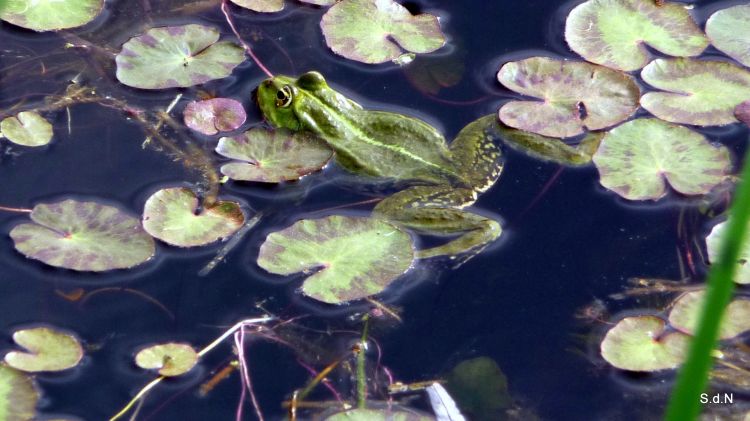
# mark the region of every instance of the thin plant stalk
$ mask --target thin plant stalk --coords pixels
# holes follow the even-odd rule
[[[356,357],[357,357],[356,375],[357,377],[357,407],[361,409],[366,408],[367,393],[366,372],[366,355],[369,326],[369,318],[366,314],[364,318],[364,325],[361,339]]]

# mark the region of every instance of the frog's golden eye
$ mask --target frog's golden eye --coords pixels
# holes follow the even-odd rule
[[[282,107],[286,108],[291,104],[292,100],[292,91],[290,86],[286,85],[277,91],[276,98],[276,107]]]

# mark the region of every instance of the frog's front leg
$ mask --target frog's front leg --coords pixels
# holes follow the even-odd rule
[[[474,204],[476,193],[469,189],[446,186],[415,186],[399,192],[381,201],[375,208],[373,213],[406,228],[433,235],[459,235],[458,237],[442,245],[418,251],[417,258],[429,258],[439,256],[449,256],[452,260],[461,257],[462,261],[466,261],[481,251],[501,234],[500,222],[461,208]]]

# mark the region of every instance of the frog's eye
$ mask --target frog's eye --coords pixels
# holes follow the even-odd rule
[[[276,98],[276,106],[286,108],[291,104],[292,100],[292,91],[290,86],[286,85],[277,91]]]

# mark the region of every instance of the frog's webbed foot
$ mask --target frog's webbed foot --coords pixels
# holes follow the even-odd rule
[[[406,228],[433,235],[458,235],[458,237],[442,245],[418,251],[416,256],[423,259],[446,255],[459,264],[466,262],[480,252],[501,234],[500,222],[461,208],[472,204],[476,199],[476,194],[473,190],[443,186],[416,186],[397,193],[381,201],[374,209],[374,214]]]

